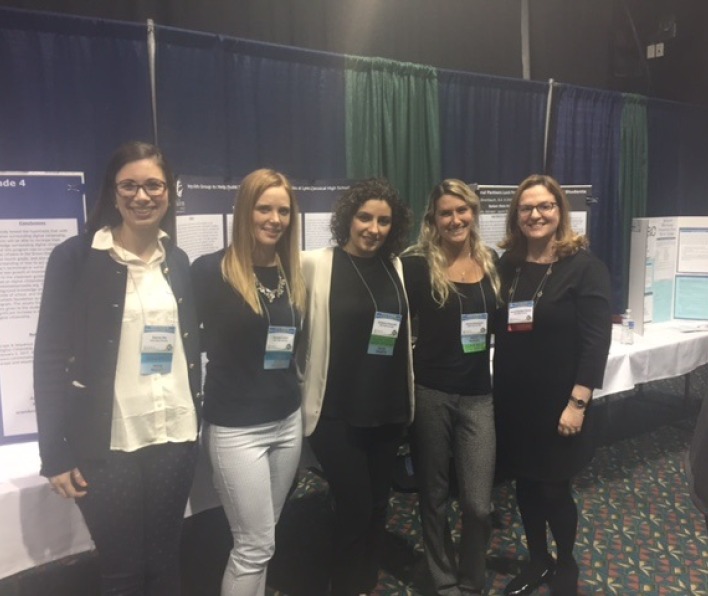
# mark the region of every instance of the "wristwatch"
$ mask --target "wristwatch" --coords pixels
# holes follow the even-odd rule
[[[590,400],[584,400],[580,398],[578,398],[572,395],[569,396],[569,401],[577,408],[583,410],[587,409],[588,401]]]

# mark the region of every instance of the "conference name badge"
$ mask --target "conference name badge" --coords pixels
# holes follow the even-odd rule
[[[402,320],[402,316],[399,314],[380,312],[376,311],[374,320],[367,353],[373,355],[392,356]]]
[[[268,330],[264,360],[264,369],[268,370],[285,369],[289,368],[291,361],[295,343],[296,327],[280,326],[269,326]]]
[[[169,374],[171,371],[172,361],[176,336],[176,327],[173,325],[164,326],[150,325],[145,325],[142,333],[141,346],[140,375],[161,374]]]
[[[508,307],[508,323],[507,330],[510,332],[525,332],[533,330],[534,300],[529,301],[511,302]]]
[[[464,353],[474,353],[486,350],[486,341],[488,326],[488,313],[473,313],[471,314],[462,314],[461,319],[461,342]]]

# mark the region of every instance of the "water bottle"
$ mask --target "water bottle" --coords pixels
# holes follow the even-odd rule
[[[629,345],[633,344],[635,323],[631,315],[631,309],[628,308],[622,316],[621,343],[624,344]]]

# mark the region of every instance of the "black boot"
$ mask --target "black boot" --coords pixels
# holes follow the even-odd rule
[[[577,596],[578,592],[578,587],[579,569],[577,563],[571,558],[567,560],[559,560],[556,566],[556,570],[550,585],[550,591],[553,596]]]
[[[505,596],[517,596],[531,593],[542,584],[550,581],[554,574],[555,564],[553,559],[550,555],[546,558],[542,559],[532,559],[525,565],[520,573],[509,582],[504,591]]]

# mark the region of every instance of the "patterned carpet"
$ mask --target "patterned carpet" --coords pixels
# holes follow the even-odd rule
[[[672,386],[668,392],[660,387],[631,399],[613,398],[603,438],[611,443],[599,448],[593,462],[573,484],[581,514],[575,554],[580,566],[580,594],[708,595],[708,537],[703,517],[690,501],[683,472],[683,459],[690,439],[697,406],[695,402],[687,408]],[[375,595],[430,595],[422,553],[416,494],[395,492],[390,501],[386,552]],[[487,594],[500,594],[527,555],[511,482],[495,487],[494,497],[496,525],[489,545]],[[326,483],[309,471],[302,479],[294,496],[296,500],[316,499],[326,504]],[[460,518],[454,502],[450,512],[452,525]],[[277,571],[273,578],[269,585],[278,586]],[[614,439],[619,435],[633,435],[629,438]],[[536,593],[548,594],[544,586]],[[286,592],[270,591],[275,596]]]

